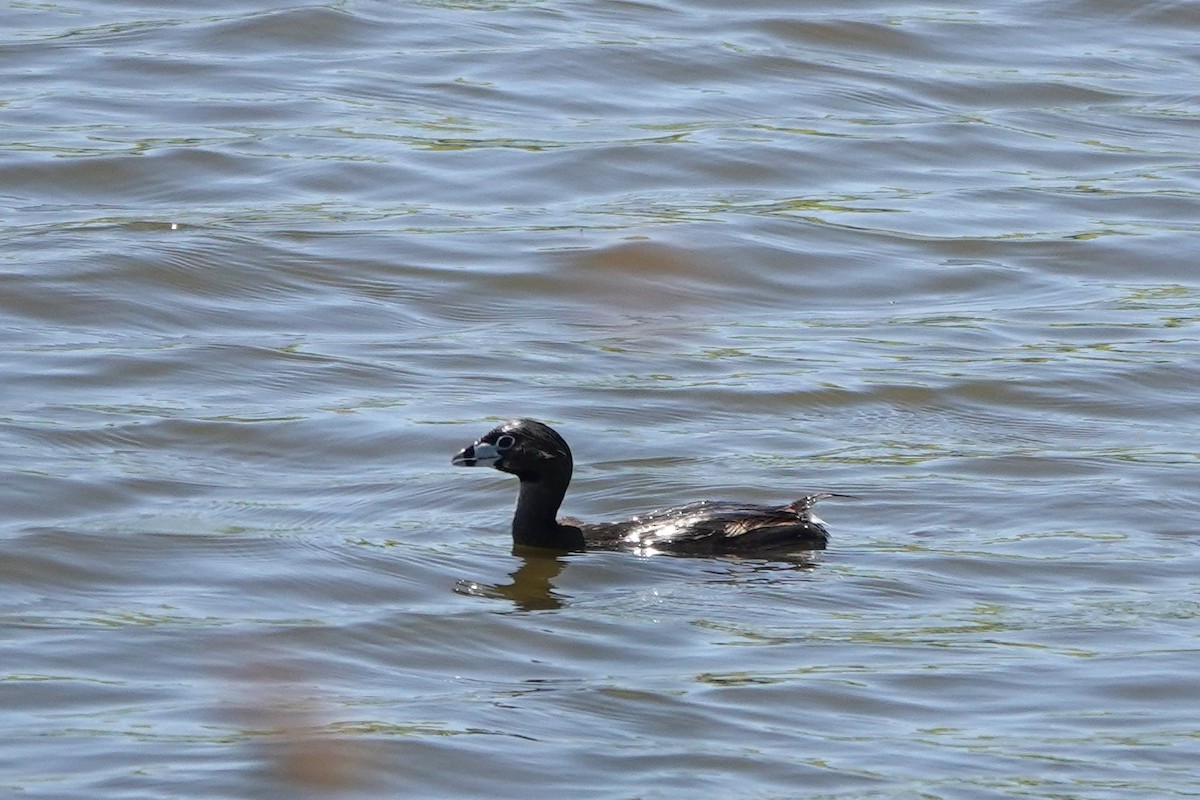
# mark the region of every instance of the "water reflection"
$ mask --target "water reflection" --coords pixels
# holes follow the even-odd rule
[[[556,592],[555,581],[567,563],[567,554],[538,548],[514,547],[513,554],[520,562],[510,574],[510,582],[502,584],[488,584],[464,579],[457,582],[453,591],[463,595],[507,600],[523,611],[558,609],[568,606],[570,599]],[[638,555],[657,555],[665,559],[697,559],[712,562],[712,569],[703,569],[705,582],[715,584],[738,584],[746,586],[778,583],[780,573],[812,573],[819,565],[819,554],[813,551],[797,551],[754,557],[731,555],[716,556],[699,554],[659,553],[644,551]]]
[[[557,609],[565,606],[566,600],[555,592],[553,582],[567,563],[561,555],[540,549],[515,547],[513,553],[521,562],[510,574],[511,581],[506,584],[492,585],[463,580],[457,583],[455,591],[466,595],[506,599],[514,603],[519,610],[526,611]]]

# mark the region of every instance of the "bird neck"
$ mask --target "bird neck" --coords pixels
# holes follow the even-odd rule
[[[541,477],[537,479],[522,479],[512,525],[512,532],[515,545],[561,550],[583,550],[583,535],[577,527],[558,524],[557,515],[570,480],[570,473],[559,477]]]

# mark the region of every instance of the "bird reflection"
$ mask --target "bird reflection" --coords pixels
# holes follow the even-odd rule
[[[562,608],[567,600],[555,592],[553,582],[565,566],[567,561],[563,556],[552,551],[518,546],[512,552],[520,560],[517,568],[510,573],[511,583],[494,585],[462,580],[455,587],[456,592],[469,595],[505,599],[515,604],[518,609],[524,611],[546,610]]]

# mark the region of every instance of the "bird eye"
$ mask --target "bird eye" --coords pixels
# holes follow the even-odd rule
[[[513,436],[505,434],[498,438],[495,443],[495,447],[499,450],[506,450],[512,447],[515,443],[515,439]]]

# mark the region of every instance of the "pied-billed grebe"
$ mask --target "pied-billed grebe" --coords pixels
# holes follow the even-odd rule
[[[452,464],[460,466],[490,466],[520,478],[520,490],[512,525],[514,544],[568,551],[588,549],[622,549],[713,554],[740,554],[824,549],[829,537],[822,521],[810,512],[816,501],[830,494],[813,494],[779,507],[726,502],[700,502],[656,511],[621,522],[586,524],[570,518],[559,521],[556,517],[573,473],[573,459],[566,441],[549,426],[534,420],[520,418],[496,427],[452,458]]]

